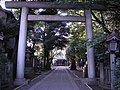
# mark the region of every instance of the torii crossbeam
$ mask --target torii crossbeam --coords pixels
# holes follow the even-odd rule
[[[19,8],[26,7],[35,9],[39,8],[37,9],[41,8],[46,9],[50,8],[57,9],[68,9],[83,10],[91,8],[89,9],[94,10],[100,10],[98,11],[103,10],[107,10],[106,6],[98,3],[99,4],[95,3],[96,4],[93,3],[91,4],[87,2],[85,3],[75,2],[77,3],[66,3],[52,2],[46,2],[32,1],[25,2],[24,0],[24,2],[12,1],[6,1],[5,6],[6,4],[6,8]]]

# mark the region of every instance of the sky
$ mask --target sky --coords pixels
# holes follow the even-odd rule
[[[10,0],[0,0],[0,4],[2,7],[2,8],[6,9],[5,6],[5,1],[12,1]]]

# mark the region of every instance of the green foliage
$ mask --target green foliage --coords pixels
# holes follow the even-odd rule
[[[69,32],[68,28],[64,27],[67,25],[65,23],[57,22],[53,23],[49,23],[43,24],[43,26],[36,27],[35,30],[34,34],[36,35],[33,35],[35,39],[36,36],[36,39],[45,45],[46,45],[46,49],[49,50],[51,50],[55,48],[56,47],[61,48],[67,46],[65,45],[68,41],[66,37],[67,37]]]
[[[73,47],[69,46],[68,46],[66,50],[66,57],[68,61],[71,61],[75,56],[75,49]]]
[[[116,78],[114,83],[115,89],[116,90],[120,90],[120,58],[117,58],[116,67],[114,71],[115,78]]]
[[[0,54],[0,64],[3,65],[7,63],[8,61],[7,56],[4,54]]]
[[[17,21],[14,17],[12,13],[9,11],[2,11],[6,13],[7,17],[6,19],[3,15],[3,18],[0,18],[0,33],[1,31],[4,35],[4,38],[7,39],[12,37],[16,37],[14,36],[18,35],[18,29],[19,25]]]
[[[117,3],[116,0],[109,0],[105,1],[103,0],[104,2],[103,6],[105,4],[106,4],[107,10],[108,11],[92,11],[93,20],[98,24],[95,25],[100,26],[101,26],[103,30],[107,33],[109,33],[109,31],[117,29],[118,31],[120,29],[120,25],[119,27],[120,21],[120,12],[118,7],[120,7],[119,4],[119,0]]]
[[[75,23],[77,22],[73,23],[70,25],[70,28],[71,32],[70,30],[71,34],[69,40],[70,40],[69,44],[69,48],[68,46],[66,53],[66,57],[68,60],[72,60],[73,57],[75,60],[79,60],[82,59],[80,58],[85,59],[85,47],[86,49],[85,44],[85,40],[86,42],[85,38],[86,40],[85,31],[85,24],[83,23]]]
[[[92,46],[95,46],[99,44],[104,42],[106,38],[106,34],[104,32],[100,32],[98,31],[93,37]]]

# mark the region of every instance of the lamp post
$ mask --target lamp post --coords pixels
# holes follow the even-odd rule
[[[117,44],[120,40],[120,39],[116,32],[114,31],[112,31],[107,37],[106,41],[108,44],[108,49],[110,53],[110,61],[111,75],[111,90],[114,90],[114,79],[115,81],[114,71],[113,71],[115,68],[115,56],[116,58],[115,54],[117,50]]]

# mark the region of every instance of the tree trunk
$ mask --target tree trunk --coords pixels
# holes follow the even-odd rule
[[[76,61],[74,60],[72,60],[72,62],[70,70],[76,70]]]
[[[47,62],[46,69],[49,70],[51,69],[50,63],[49,52],[48,50],[46,53]]]
[[[46,53],[45,44],[44,47],[44,69],[46,69]]]

